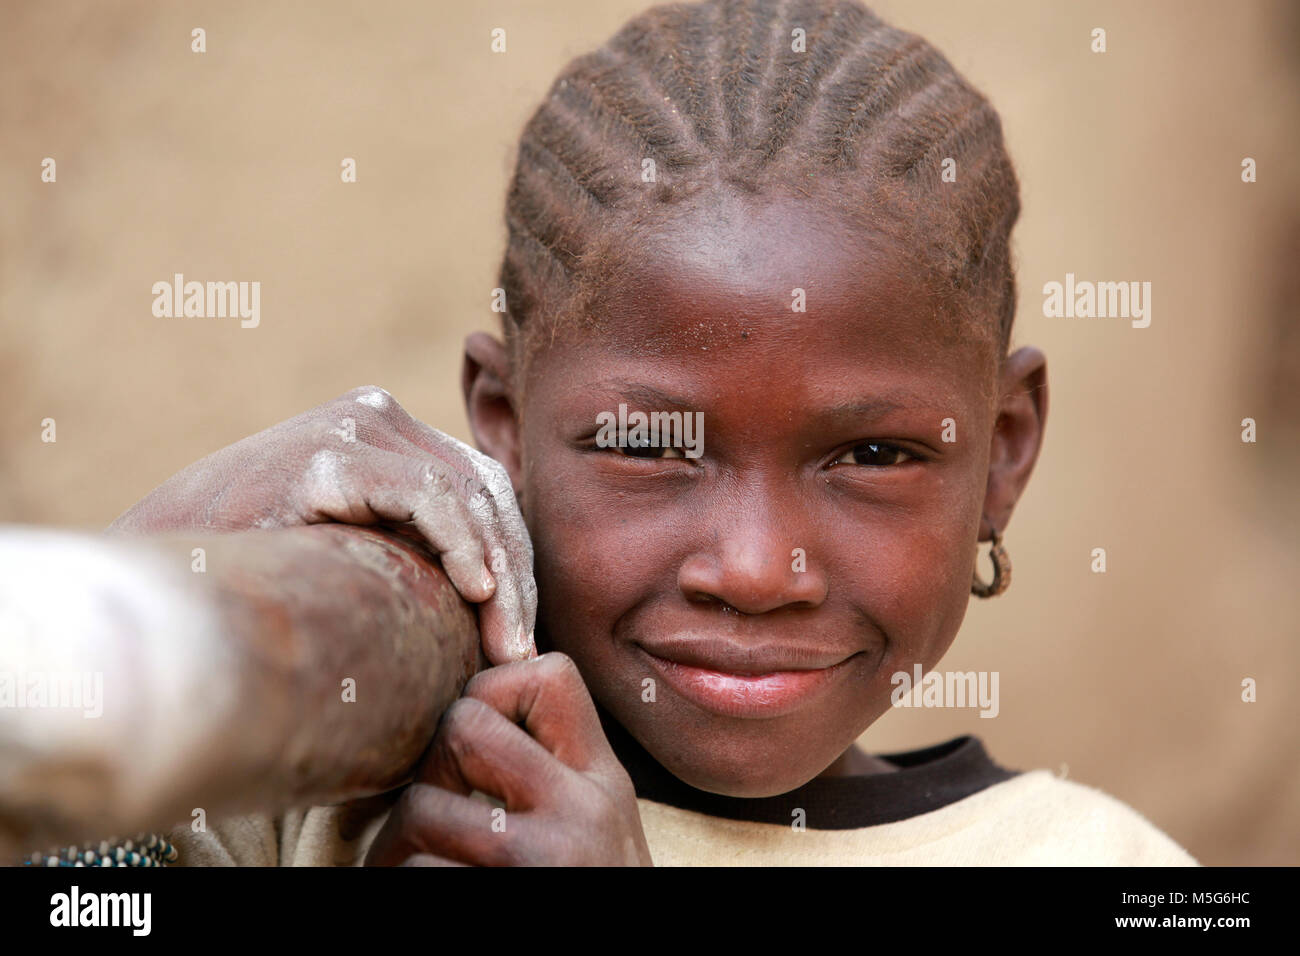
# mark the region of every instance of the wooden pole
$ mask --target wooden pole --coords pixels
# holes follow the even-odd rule
[[[53,846],[168,827],[203,814],[210,821],[232,814],[324,804],[380,793],[403,783],[431,739],[439,717],[483,661],[473,610],[460,599],[431,555],[410,534],[326,523],[298,528],[219,535],[116,538],[12,527],[0,529],[0,862]]]

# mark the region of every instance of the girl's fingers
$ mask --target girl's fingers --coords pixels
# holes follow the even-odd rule
[[[589,692],[576,666],[568,656],[558,652],[551,652],[531,661],[496,667],[479,673],[467,683],[462,697],[483,702],[512,726],[521,725],[537,743],[566,766],[580,772],[621,769],[609,746]]]
[[[417,780],[466,796],[476,790],[500,799],[510,812],[525,811],[554,804],[568,787],[571,771],[528,734],[486,703],[474,698],[461,698],[445,711],[429,753],[417,773]],[[528,666],[523,663],[505,666]]]
[[[465,502],[471,519],[481,534],[487,566],[495,584],[495,593],[478,609],[485,656],[495,665],[537,656],[533,635],[537,605],[531,542],[508,476],[502,464],[452,437],[439,432],[412,418],[397,406],[391,417],[414,457],[426,457],[446,467],[443,473]]]
[[[395,426],[412,445],[439,460],[456,462],[456,471],[473,487],[468,496],[470,511],[483,529],[489,568],[497,582],[497,592],[483,610],[487,620],[484,634],[500,636],[501,640],[485,640],[485,650],[492,663],[499,664],[514,660],[525,660],[537,654],[533,637],[537,604],[537,591],[533,575],[533,555],[530,537],[506,470],[500,463],[458,440],[435,430],[402,412],[396,416]]]
[[[523,629],[524,607],[521,598],[522,591],[502,547],[491,544],[492,527],[475,514],[456,477],[447,477],[439,462],[420,452],[419,456],[369,449],[350,482],[349,500],[362,495],[366,510],[377,519],[412,523],[439,558],[450,581],[467,601],[480,605],[480,630],[485,654],[493,665],[526,657],[528,645]],[[339,514],[328,514],[337,520],[353,520]]]
[[[367,857],[367,865],[429,865],[452,866],[471,864],[504,865],[509,861],[499,814],[494,817],[492,807],[480,801],[427,783],[415,782],[406,788]]]
[[[377,517],[387,520],[413,523],[437,554],[450,581],[467,600],[477,603],[488,599],[495,591],[495,584],[487,571],[481,531],[451,481],[428,459],[420,460],[404,455],[372,449],[361,466],[362,473],[353,478],[366,505]]]
[[[535,592],[531,569],[519,573],[503,548],[495,548],[490,558],[490,565],[497,588],[496,594],[480,606],[480,624],[484,639],[484,650],[491,663],[497,665],[528,659],[536,654],[533,640],[532,621],[535,615],[535,598],[531,613],[525,599],[530,589]]]
[[[493,665],[537,656],[533,635],[537,602],[531,543],[506,470],[499,463],[467,445],[414,419],[383,389],[366,387],[353,390],[328,406],[330,421],[345,415],[354,419],[357,442],[345,451],[325,449],[314,454],[302,512],[348,523],[365,523],[380,520],[412,523],[439,557],[450,581],[467,601],[478,604],[483,651]]]
[[[532,572],[531,553],[524,559],[516,556],[502,543],[499,526],[492,516],[490,505],[471,496],[468,506],[472,522],[483,536],[484,556],[495,588],[494,592],[478,609],[485,653],[493,665],[527,659],[536,654],[532,636],[536,612],[536,587]]]
[[[478,619],[482,645],[484,654],[490,664],[494,666],[519,660],[517,624],[499,599],[494,594],[492,598],[478,605]],[[494,579],[501,579],[500,575],[494,575]],[[510,586],[507,578],[506,587]]]
[[[520,568],[531,569],[533,557],[530,537],[507,470],[500,462],[453,437],[438,431],[410,416],[399,408],[400,414],[395,414],[394,426],[407,441],[442,462],[451,464],[459,474],[476,484],[485,492],[485,503],[490,507],[483,517],[496,525],[501,544]]]

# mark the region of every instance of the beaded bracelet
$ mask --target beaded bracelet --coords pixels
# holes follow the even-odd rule
[[[115,837],[97,843],[86,843],[79,846],[69,846],[61,851],[55,848],[48,853],[33,853],[29,860],[24,861],[24,866],[99,867],[117,866],[148,867],[161,867],[177,861],[179,855],[175,846],[155,833],[140,834],[133,840],[120,841]]]

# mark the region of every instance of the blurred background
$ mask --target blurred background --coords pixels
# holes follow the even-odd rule
[[[886,753],[974,732],[1006,767],[1046,767],[1127,801],[1206,864],[1300,863],[1300,161],[1300,4],[1280,2],[1092,2],[881,0],[874,10],[937,45],[998,107],[1023,186],[1024,211],[1016,233],[1021,301],[1013,344],[1036,344],[1049,355],[1051,402],[1046,441],[1035,475],[1005,536],[1015,583],[1001,598],[973,603],[944,668],[1000,671],[1001,714],[989,721],[973,710],[894,710],[869,730],[862,745]],[[361,384],[384,385],[419,419],[468,440],[458,383],[461,341],[472,328],[496,329],[489,303],[504,242],[503,200],[520,128],[564,62],[605,42],[643,0],[315,3],[10,1],[0,47],[0,521],[98,530],[186,463]],[[237,320],[154,318],[151,285],[179,271],[189,279],[261,281],[261,326],[242,330]],[[1152,282],[1152,322],[1043,318],[1041,287],[1065,277]],[[489,52],[492,28],[507,29],[507,53]],[[340,183],[342,158],[357,159],[357,183]],[[1107,549],[1108,573],[1089,570],[1094,547]],[[57,184],[41,182],[42,158],[57,159]],[[1257,160],[1258,183],[1241,182],[1242,158]],[[1242,418],[1257,420],[1258,443],[1241,442]],[[1094,27],[1107,30],[1107,53],[1089,51]],[[207,53],[190,52],[193,28],[206,29]],[[42,419],[57,420],[57,443],[41,442]],[[1242,702],[1243,679],[1257,681],[1257,702]]]

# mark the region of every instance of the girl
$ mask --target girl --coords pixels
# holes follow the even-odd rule
[[[895,673],[935,668],[956,636],[972,591],[988,597],[1007,587],[1010,567],[1000,541],[1040,449],[1048,401],[1044,355],[1030,347],[1008,350],[1016,300],[1008,238],[1019,211],[1018,186],[995,112],[934,48],[847,0],[709,2],[651,8],[562,73],[524,131],[507,203],[503,340],[478,332],[467,339],[462,388],[479,453],[411,418],[383,389],[363,388],[209,457],[167,482],[115,523],[119,531],[262,527],[314,521],[414,522],[465,599],[480,604],[484,651],[492,662],[448,712],[412,786],[374,801],[222,822],[204,834],[175,830],[182,863],[918,863],[1195,864],[1189,855],[1126,805],[1045,771],[1014,773],[997,766],[971,736],[905,754],[868,755],[853,744],[891,704]],[[677,433],[602,432],[602,421],[636,422],[701,421],[693,455]],[[996,575],[989,586],[971,575],[977,540],[992,540]],[[355,442],[344,442],[341,418],[356,420]]]

